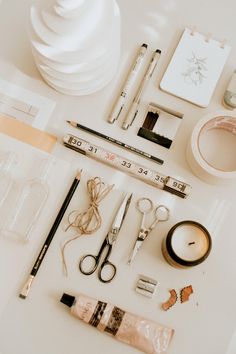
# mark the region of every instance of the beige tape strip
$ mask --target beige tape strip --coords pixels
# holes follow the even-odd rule
[[[52,151],[57,140],[57,138],[52,135],[30,126],[13,118],[7,117],[0,113],[0,132],[10,136],[16,139],[33,146],[34,147],[49,153]]]

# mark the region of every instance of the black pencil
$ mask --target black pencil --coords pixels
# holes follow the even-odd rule
[[[28,278],[19,295],[20,298],[25,299],[30,291],[31,285],[36,275],[43,260],[51,242],[63,217],[68,206],[77,187],[80,181],[81,177],[81,173],[82,171],[81,170],[77,176],[76,176],[64,201],[51,228],[47,237],[40,251]]]
[[[161,165],[165,162],[163,160],[152,155],[136,148],[129,145],[113,138],[99,132],[95,131],[90,128],[84,126],[76,122],[72,121],[67,121],[68,123],[74,127],[82,130],[103,139],[108,141],[121,147],[121,148],[125,148],[125,149],[130,151],[159,164]]]

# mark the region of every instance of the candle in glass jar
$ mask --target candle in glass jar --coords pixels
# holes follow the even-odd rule
[[[189,267],[197,265],[203,262],[208,256],[210,252],[212,244],[210,235],[206,228],[202,225],[194,221],[186,220],[188,221],[183,221],[173,226],[168,233],[166,238],[163,241],[162,247],[162,251],[163,255],[167,262],[176,267]]]

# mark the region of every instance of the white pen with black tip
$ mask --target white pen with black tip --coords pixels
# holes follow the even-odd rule
[[[161,50],[157,49],[153,54],[144,76],[141,82],[137,92],[134,98],[130,108],[126,117],[122,125],[122,129],[126,130],[131,126],[138,113],[139,106],[141,99],[142,94],[148,82],[151,78],[155,69],[161,54]]]
[[[138,52],[132,67],[131,71],[130,71],[119,96],[115,103],[111,113],[108,119],[108,122],[112,124],[113,123],[117,120],[124,106],[127,94],[128,94],[138,74],[140,69],[147,50],[147,44],[143,43]]]

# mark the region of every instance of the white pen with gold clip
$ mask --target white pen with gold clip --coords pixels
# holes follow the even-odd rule
[[[119,118],[120,114],[123,109],[125,103],[126,97],[130,90],[130,89],[134,82],[140,69],[145,55],[147,50],[147,44],[144,43],[140,48],[139,52],[138,52],[131,70],[129,73],[121,92],[118,98],[108,119],[108,122],[112,124],[113,123]]]
[[[129,111],[122,125],[122,128],[126,130],[131,126],[134,120],[137,115],[140,102],[142,94],[148,82],[151,78],[161,54],[161,50],[157,49],[153,54],[153,55],[143,78],[136,94],[134,98]]]

